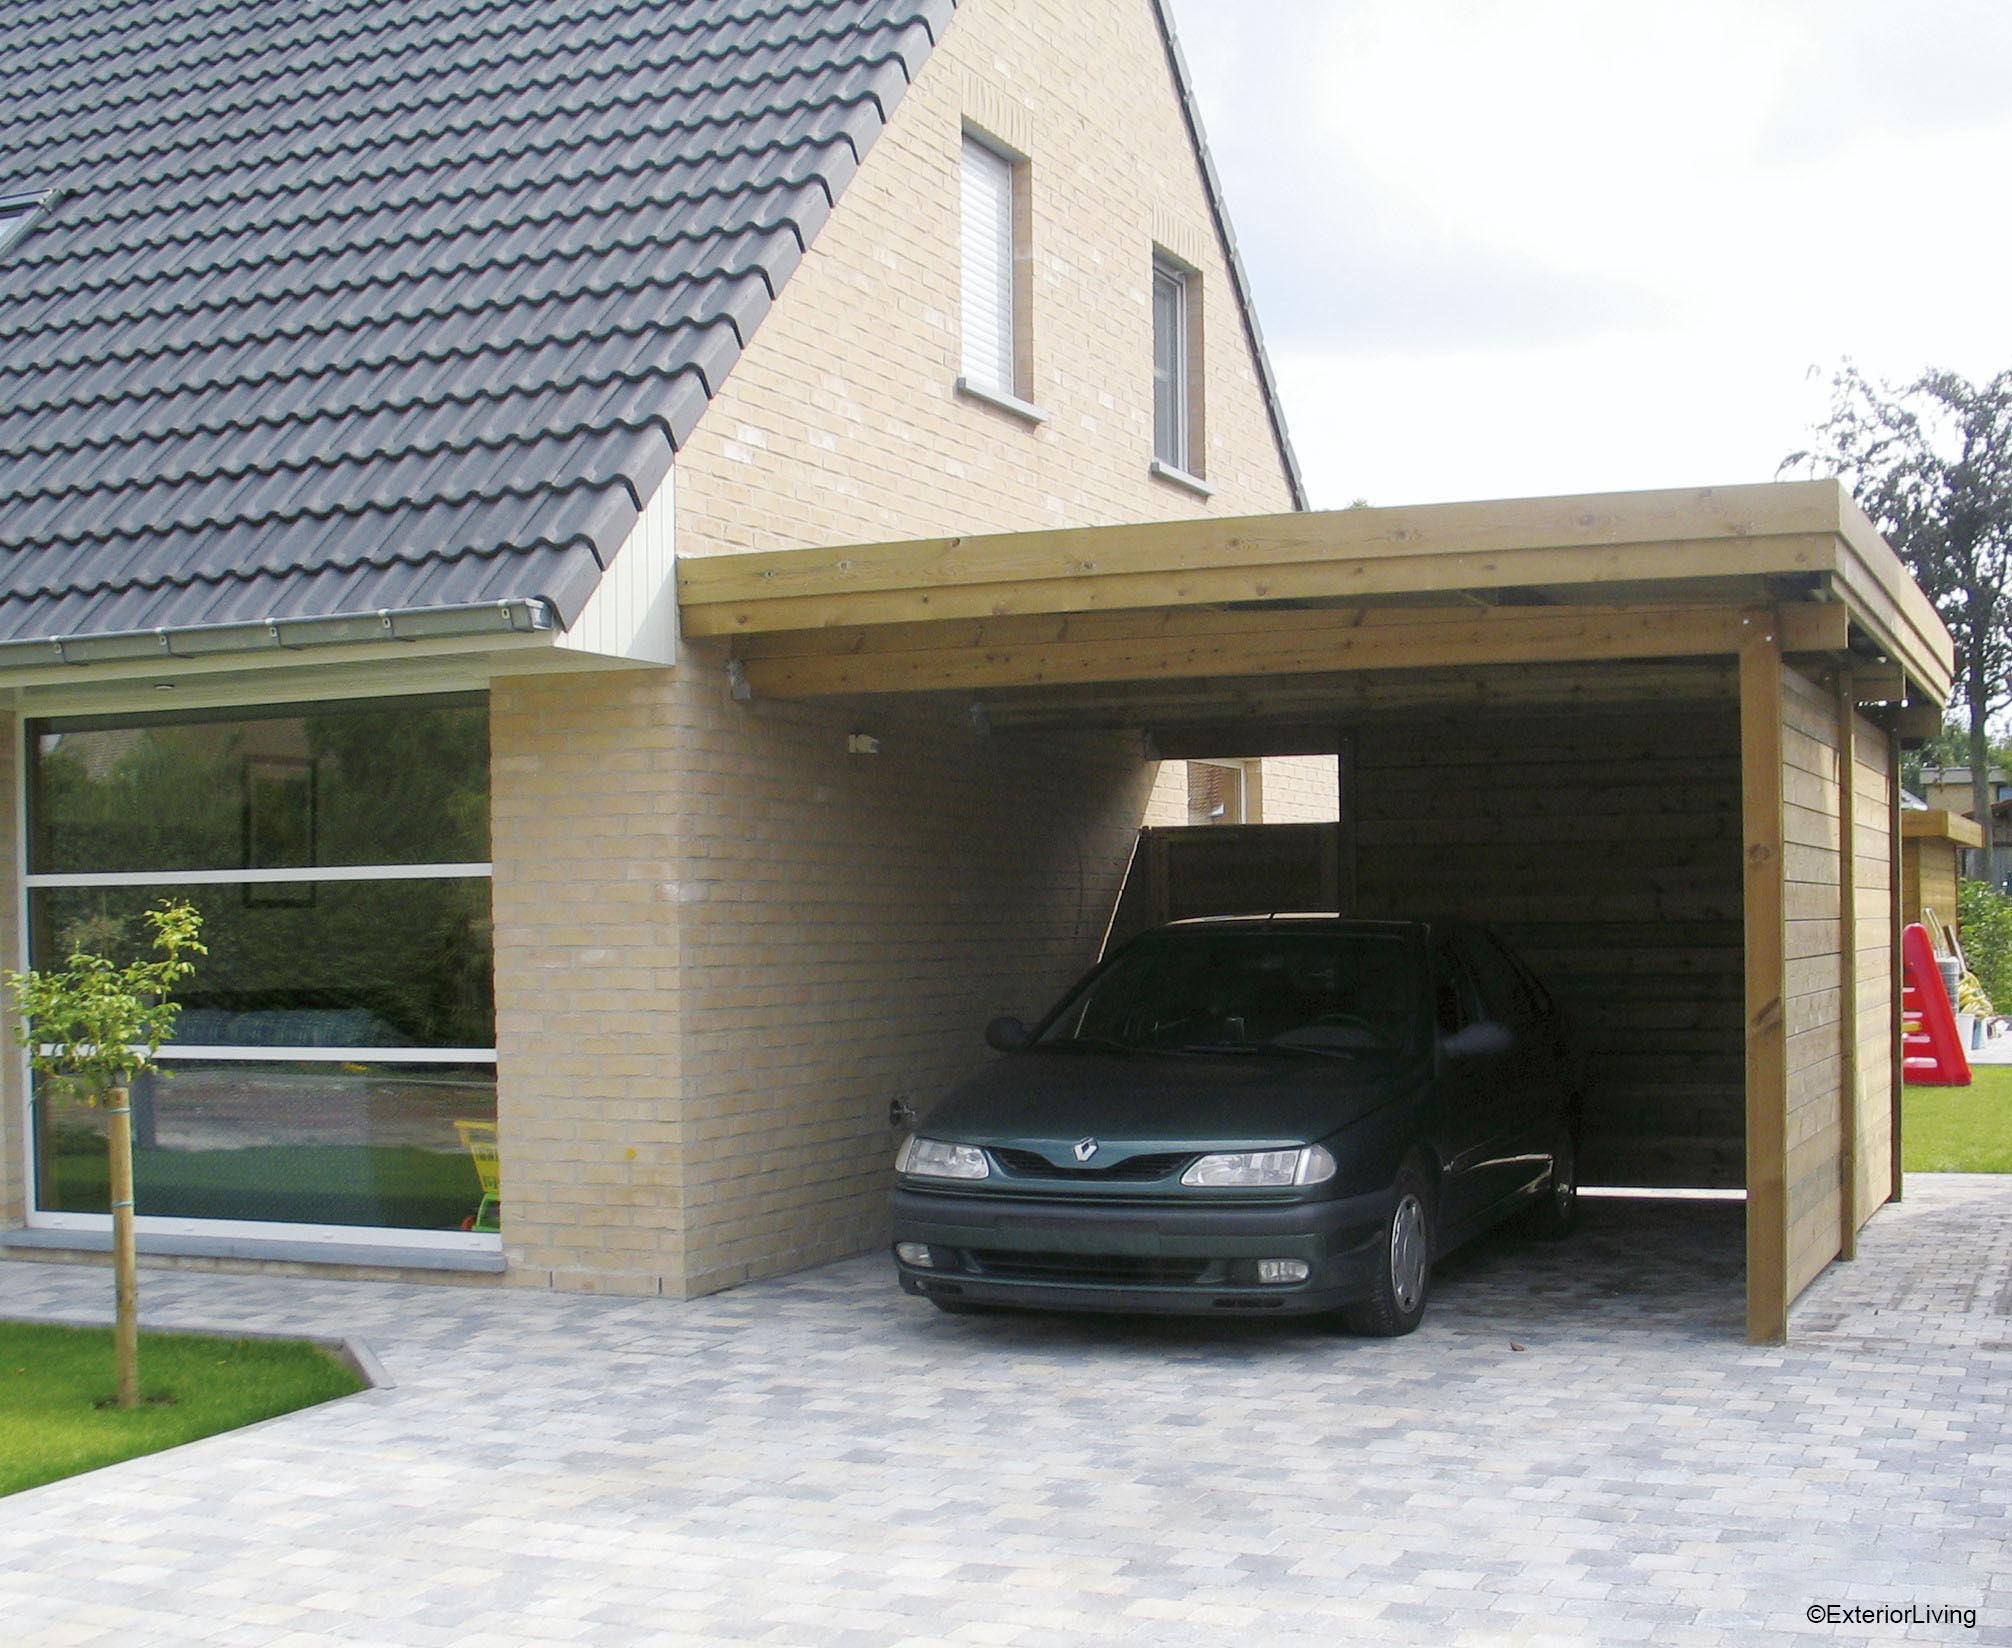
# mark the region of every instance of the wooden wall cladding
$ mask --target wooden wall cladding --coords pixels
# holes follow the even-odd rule
[[[1343,776],[1345,830],[1352,830],[1361,914],[1391,916],[1440,913],[1489,921],[1522,953],[1558,998],[1587,1054],[1589,1085],[1581,1175],[1588,1184],[1738,1188],[1744,1181],[1743,956],[1740,771],[1737,706],[1711,701],[1658,710],[1488,716],[1364,724],[1358,731],[1355,771]]]

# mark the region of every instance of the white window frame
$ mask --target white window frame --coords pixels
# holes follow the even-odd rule
[[[1158,246],[1153,249],[1150,302],[1152,338],[1152,473],[1206,497],[1214,491],[1202,478],[1198,397],[1200,367],[1195,330],[1199,275],[1193,267]],[[1164,386],[1171,423],[1164,442],[1160,416]],[[1163,327],[1162,292],[1172,294],[1172,314]],[[1170,369],[1163,375],[1161,361],[1164,344],[1172,342]]]
[[[1047,414],[1033,403],[1028,274],[1029,215],[1027,157],[967,123],[963,128],[959,154],[960,371],[954,382],[958,393],[1011,414],[1031,426],[1045,422]],[[981,280],[994,300],[981,312],[976,289]]]
[[[493,864],[475,862],[256,869],[57,873],[28,871],[28,722],[63,718],[64,709],[39,705],[14,717],[14,880],[18,890],[16,948],[18,968],[30,966],[28,895],[32,890],[86,887],[240,885],[320,882],[473,879],[493,880]],[[139,1236],[211,1238],[275,1244],[415,1250],[489,1256],[502,1253],[501,1233],[442,1231],[397,1227],[164,1217],[135,1210],[134,1229]],[[497,1064],[496,1048],[370,1048],[170,1044],[159,1048],[156,1057],[164,1065],[179,1060],[238,1060],[263,1063],[344,1063],[434,1065]],[[111,1215],[41,1209],[37,1169],[32,1064],[26,1048],[15,1052],[22,1124],[20,1140],[26,1227],[55,1232],[108,1233]],[[221,716],[236,710],[306,713],[335,700],[321,698],[204,706]],[[101,705],[77,713],[106,714]]]

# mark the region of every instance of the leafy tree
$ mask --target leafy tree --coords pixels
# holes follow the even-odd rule
[[[1989,717],[2007,701],[2007,671],[2012,659],[2012,432],[2012,369],[1978,386],[1949,371],[1929,371],[1899,389],[1870,380],[1848,362],[1833,377],[1831,413],[1816,429],[1817,443],[1784,459],[1783,467],[1838,474],[1904,560],[1947,624],[1956,644],[1956,703],[1965,713],[1974,816],[1987,830],[1987,872],[1994,884],[2001,874],[1989,841]]]
[[[1958,903],[1960,937],[1966,962],[1999,1012],[2012,1011],[2012,898],[1988,883],[1966,880],[1960,884]]]
[[[63,970],[7,971],[3,976],[20,1014],[13,1030],[37,1071],[68,1082],[90,1105],[103,1101],[107,1109],[116,1304],[114,1335],[118,1406],[129,1409],[138,1403],[137,1288],[129,1092],[134,1074],[155,1069],[159,1045],[171,1036],[179,1007],[171,998],[172,989],[195,970],[187,956],[205,954],[198,913],[186,903],[170,903],[144,913],[159,960],[133,960],[122,966],[80,947],[73,950]]]

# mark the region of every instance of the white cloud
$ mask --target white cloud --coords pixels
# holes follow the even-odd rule
[[[2012,8],[1963,0],[1691,0],[1684,4],[1574,0],[1174,0],[1309,485],[1320,504],[1765,479],[1824,405],[1806,370],[1851,356],[1875,373],[1904,377],[1932,364],[1983,377],[2012,362],[2012,222],[1997,208],[2012,168]]]

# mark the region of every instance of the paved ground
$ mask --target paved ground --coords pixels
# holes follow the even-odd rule
[[[1421,1333],[1390,1344],[1254,1325],[946,1317],[896,1294],[880,1262],[860,1261],[686,1305],[149,1272],[142,1279],[149,1320],[359,1334],[376,1350],[396,1387],[0,1501],[0,1640],[16,1645],[628,1644],[1173,1643],[1529,1643],[2012,1642],[2012,1427],[2012,1178],[1915,1178],[1907,1202],[1877,1217],[1855,1266],[1836,1266],[1798,1310],[1791,1347],[1749,1348],[1738,1339],[1739,1207],[1723,1203],[1595,1205],[1582,1237],[1557,1249],[1494,1240],[1451,1262]],[[0,1315],[99,1315],[110,1291],[103,1271],[0,1263]],[[1920,1624],[1809,1625],[1804,1610],[1825,1605],[1919,1609]],[[1976,1609],[1975,1625],[1927,1622],[1932,1609]]]

